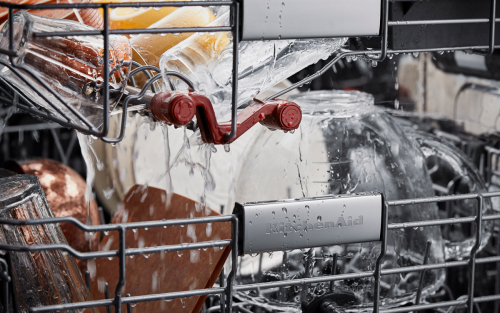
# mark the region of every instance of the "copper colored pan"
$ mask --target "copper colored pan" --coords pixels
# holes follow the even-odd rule
[[[84,196],[86,184],[80,175],[72,169],[65,165],[49,159],[38,159],[30,161],[16,162],[17,168],[13,161],[7,168],[14,171],[19,174],[27,174],[37,176],[45,193],[53,214],[57,217],[63,217],[70,216],[74,217],[84,224],[87,224],[87,210]],[[90,244],[85,238],[85,233],[72,224],[66,223],[61,223],[60,227],[70,246],[79,251],[84,252],[91,251],[91,244],[96,250],[97,246],[97,233]],[[98,208],[96,202],[92,199],[90,202],[90,217],[93,225],[100,224]],[[81,260],[77,259],[77,264],[82,272],[86,270],[86,260]]]

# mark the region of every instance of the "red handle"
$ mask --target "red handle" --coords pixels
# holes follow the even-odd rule
[[[163,92],[154,96],[150,105],[150,109],[154,117],[158,120],[177,126],[183,126],[188,124],[196,114],[198,124],[202,138],[206,143],[223,144],[231,143],[243,134],[258,122],[270,129],[278,129],[289,131],[299,128],[302,117],[302,113],[300,107],[295,103],[284,100],[261,101],[257,99],[250,105],[238,114],[237,119],[237,133],[234,139],[229,139],[231,128],[231,122],[218,123],[210,100],[204,95],[194,92],[188,92],[175,91],[171,92]]]

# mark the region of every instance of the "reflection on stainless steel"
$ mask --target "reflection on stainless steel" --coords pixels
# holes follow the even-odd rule
[[[67,166],[55,161],[48,159],[37,159],[23,162],[18,162],[20,174],[27,174],[37,176],[43,189],[46,193],[46,197],[54,216],[59,217],[73,216],[83,223],[88,224],[96,225],[100,224],[99,212],[95,200],[91,199],[90,204],[89,215],[84,197],[86,184],[79,174]],[[96,250],[98,242],[98,234],[95,234],[93,239],[90,243],[85,237],[85,233],[73,225],[64,222],[60,227],[69,244],[75,249],[82,252]],[[77,260],[77,264],[82,271],[86,270],[87,260]]]
[[[61,251],[40,251],[36,252],[10,252],[15,299],[18,312],[28,312],[30,308],[44,305],[59,304],[92,300],[92,297],[82,278],[81,274],[71,256]],[[5,178],[0,178],[0,218],[24,220],[54,217],[43,195],[43,191],[36,177],[29,175],[17,175]],[[47,225],[17,226],[2,225],[0,229],[0,241],[5,244],[27,246],[49,244],[67,244],[59,226],[52,224]],[[91,308],[89,312],[94,312]]]

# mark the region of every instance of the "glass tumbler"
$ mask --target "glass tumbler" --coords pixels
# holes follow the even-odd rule
[[[262,201],[375,191],[382,192],[386,200],[409,199],[434,196],[431,180],[426,168],[424,155],[405,135],[402,130],[389,115],[374,106],[373,96],[360,92],[330,91],[315,91],[292,96],[288,99],[301,106],[303,113],[302,125],[293,133],[273,132],[263,128],[255,141],[247,147],[236,185],[236,202]],[[322,247],[302,251],[298,250],[242,257],[238,279],[240,284],[332,275],[373,271],[381,247],[379,242],[362,243]],[[302,312],[301,307],[323,297],[336,296],[343,298],[336,304],[343,309],[362,311],[368,309],[373,305],[373,277],[338,281],[331,285],[326,283],[311,284],[304,291],[298,286],[238,294],[245,301],[277,311]],[[398,268],[423,264],[428,243],[428,263],[443,263],[443,246],[440,227],[395,229],[389,231],[387,253],[382,262],[383,269]],[[423,282],[419,287],[419,272],[381,276],[381,307],[393,307],[415,301],[417,290],[421,288],[423,297],[434,292],[442,285],[445,275],[443,269],[426,271]],[[409,222],[438,219],[438,209],[435,203],[389,207],[389,223]],[[291,222],[316,221],[316,217],[287,214]]]
[[[93,35],[83,36],[69,36],[35,37],[34,33],[77,31],[95,31],[96,29],[74,21],[49,18],[23,12],[19,12],[14,15],[14,49],[19,54],[12,59],[22,77],[19,77],[9,65],[11,63],[6,55],[0,55],[0,77],[23,95],[56,116],[62,117],[64,114],[75,123],[82,125],[76,111],[96,127],[102,123],[103,108],[104,64],[104,46],[102,36]],[[121,35],[109,35],[109,56],[110,90],[116,90],[110,93],[110,105],[112,109],[122,94],[120,84],[124,84],[128,78],[128,68],[131,57],[131,48],[128,39]],[[7,23],[0,33],[0,48],[9,50],[9,28]],[[65,101],[72,109],[65,106],[60,100]],[[50,105],[44,98],[54,105]],[[55,91],[50,93],[49,88]]]
[[[11,270],[14,289],[13,293],[17,312],[29,312],[31,308],[46,305],[52,305],[86,301],[91,301],[92,297],[83,279],[74,259],[66,253],[58,250],[52,251],[22,252],[10,252]],[[0,179],[0,218],[26,220],[54,217],[45,198],[44,193],[37,178],[30,175],[16,175]],[[0,224],[0,242],[3,244],[20,246],[58,244],[68,244],[59,226],[55,224],[48,224],[28,226],[16,226]],[[64,311],[67,312],[82,312],[82,309]],[[85,309],[86,312],[95,312],[91,309]]]
[[[476,193],[484,193],[488,191],[479,171],[469,158],[460,150],[436,136],[422,131],[415,130],[410,127],[405,127],[408,137],[417,141],[426,159],[426,162],[436,195],[450,195]],[[445,260],[460,260],[464,258],[468,258],[475,243],[475,223],[462,223],[464,224],[445,225],[441,226],[443,237],[445,241]],[[475,198],[448,202],[439,203],[440,209],[439,213],[441,218],[450,218],[476,216],[478,202]],[[493,224],[489,221],[483,221],[483,228],[480,249],[485,247],[491,235]],[[483,198],[483,214],[493,214],[493,208],[491,198]]]

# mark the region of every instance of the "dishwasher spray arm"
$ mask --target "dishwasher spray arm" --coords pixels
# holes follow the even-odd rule
[[[149,104],[149,109],[154,117],[158,120],[174,126],[184,126],[191,122],[196,114],[197,122],[203,141],[207,143],[220,144],[229,144],[245,133],[249,129],[256,124],[260,123],[270,129],[275,130],[293,131],[299,127],[302,117],[302,112],[300,107],[295,103],[281,99],[266,101],[261,101],[255,98],[253,103],[240,112],[237,116],[237,130],[235,138],[230,139],[231,127],[231,122],[218,123],[211,101],[205,95],[191,91],[170,91],[156,94],[151,100]]]

